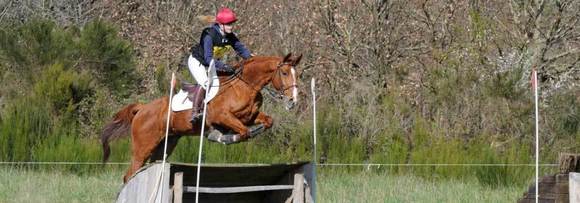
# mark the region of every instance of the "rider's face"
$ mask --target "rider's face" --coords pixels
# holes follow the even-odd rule
[[[232,33],[233,27],[233,23],[229,23],[231,24],[221,24],[221,28],[224,33]]]

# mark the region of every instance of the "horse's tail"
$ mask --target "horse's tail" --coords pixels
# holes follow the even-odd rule
[[[120,111],[115,114],[113,121],[106,124],[101,133],[101,141],[103,149],[103,163],[107,162],[110,154],[110,150],[109,141],[122,137],[127,136],[130,129],[132,121],[135,115],[140,109],[142,105],[135,103],[134,104],[130,104],[125,107]]]
[[[214,22],[215,22],[215,18],[214,16],[204,15],[199,15],[201,16],[197,16],[197,19],[201,22],[205,24],[210,24]]]

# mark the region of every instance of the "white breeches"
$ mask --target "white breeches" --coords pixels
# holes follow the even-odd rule
[[[190,71],[197,83],[201,85],[205,90],[208,90],[208,85],[210,85],[209,90],[206,94],[205,102],[209,102],[217,93],[219,89],[219,79],[216,72],[213,61],[213,59],[207,72],[205,67],[196,59],[191,55],[190,55],[188,59],[188,67]],[[211,81],[208,79],[211,78]]]

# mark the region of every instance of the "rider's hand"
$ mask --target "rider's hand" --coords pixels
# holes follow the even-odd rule
[[[223,68],[219,71],[221,72],[229,74],[233,74],[235,71],[235,69],[234,69],[230,66],[226,64],[224,64]]]

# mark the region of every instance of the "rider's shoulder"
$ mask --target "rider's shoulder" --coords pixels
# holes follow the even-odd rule
[[[201,31],[205,33],[216,32],[216,30],[212,27],[214,26],[210,26],[206,27]]]

